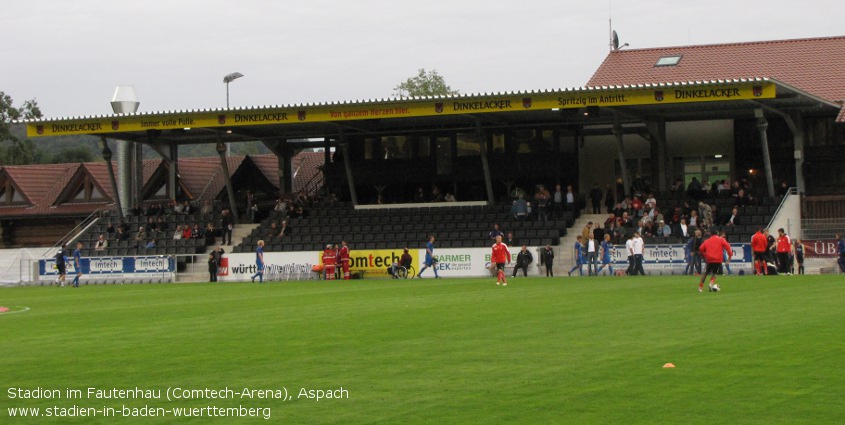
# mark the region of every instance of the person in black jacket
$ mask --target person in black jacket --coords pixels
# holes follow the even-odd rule
[[[524,277],[527,277],[527,266],[533,262],[533,257],[530,251],[527,250],[527,246],[523,244],[521,251],[517,255],[516,261],[516,265],[514,269],[512,277],[516,276],[518,270],[522,268]]]
[[[221,246],[217,246],[210,254],[209,252],[208,268],[210,276],[210,282],[218,282],[218,272],[225,252]]]
[[[553,266],[554,252],[550,245],[546,245],[546,246],[542,252],[540,260],[541,261],[541,265],[545,265],[546,271],[546,277],[553,277],[553,269],[552,271]]]
[[[225,208],[222,213],[221,224],[221,228],[223,240],[222,243],[224,245],[232,245],[232,234],[234,226],[234,220],[230,210]],[[227,236],[228,238],[228,244],[227,241]]]

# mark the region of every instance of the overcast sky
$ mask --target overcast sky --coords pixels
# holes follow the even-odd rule
[[[17,106],[35,97],[46,117],[60,117],[111,114],[109,102],[117,84],[134,85],[141,102],[140,112],[225,107],[224,75],[237,71],[246,76],[230,84],[230,106],[235,107],[369,99],[393,96],[393,88],[420,68],[436,69],[453,88],[465,93],[581,87],[608,54],[608,17],[612,8],[613,25],[623,42],[639,48],[844,35],[845,1],[729,0],[684,1],[672,0],[521,0],[429,0],[425,1],[381,0],[220,1],[214,0],[127,1],[103,0],[42,1],[2,0],[0,89],[13,97]]]

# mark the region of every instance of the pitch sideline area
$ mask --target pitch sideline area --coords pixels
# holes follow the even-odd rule
[[[618,423],[641,424],[666,423],[834,423],[844,415],[845,372],[841,368],[843,322],[841,308],[845,300],[839,276],[719,277],[723,292],[699,294],[695,277],[644,277],[638,278],[510,278],[508,288],[497,287],[492,279],[365,280],[361,281],[87,286],[82,288],[22,287],[0,289],[0,305],[27,305],[27,314],[0,315],[4,348],[0,368],[4,371],[0,413],[4,423],[66,423],[70,414],[91,416],[84,423],[181,423],[187,411],[209,423],[255,422],[266,416],[287,423]],[[20,418],[21,409],[40,418]]]

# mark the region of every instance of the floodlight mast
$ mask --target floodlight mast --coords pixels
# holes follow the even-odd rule
[[[229,83],[235,80],[244,76],[244,75],[239,72],[234,72],[224,76],[223,81],[226,86],[226,109],[229,110]],[[231,148],[229,143],[226,143],[226,157],[230,156],[231,152]]]
[[[225,83],[226,87],[226,108],[229,109],[229,83],[235,80],[236,79],[243,77],[244,75],[238,72],[234,72],[224,76],[223,81]]]

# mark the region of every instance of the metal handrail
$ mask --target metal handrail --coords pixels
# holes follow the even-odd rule
[[[53,256],[49,253],[55,253],[55,250],[59,247],[66,241],[72,241],[80,233],[79,229],[85,229],[97,221],[101,217],[94,217],[100,215],[104,212],[111,211],[111,208],[105,209],[100,208],[96,210],[84,219],[76,226],[64,235],[45,252],[40,257],[43,258]],[[71,239],[69,235],[75,235]]]
[[[773,223],[775,219],[778,215],[783,207],[788,197],[792,195],[798,195],[797,187],[790,187],[787,192],[787,194],[783,196],[780,203],[775,211],[766,227],[771,228]]]
[[[321,168],[309,181],[304,184],[301,190],[307,195],[305,196],[310,196],[318,192],[320,188],[324,185],[325,179],[325,175]]]

